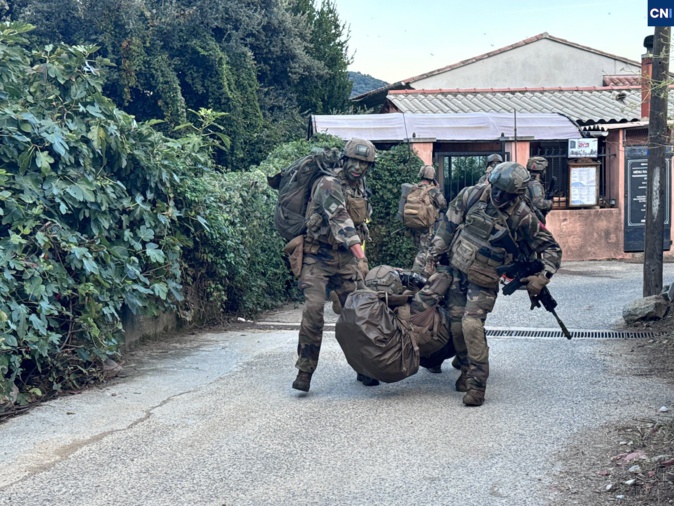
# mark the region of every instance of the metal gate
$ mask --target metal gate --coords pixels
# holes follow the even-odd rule
[[[436,164],[440,172],[443,176],[442,182],[444,195],[448,202],[454,199],[463,188],[477,184],[478,180],[484,175],[488,156],[494,153],[500,154],[505,162],[509,159],[509,153],[505,152],[440,152],[435,155]]]
[[[554,200],[554,207],[559,208],[566,208],[568,201],[569,178],[568,157],[568,141],[562,141],[551,143],[543,143],[538,147],[531,150],[531,156],[543,156],[549,163],[542,181],[547,194],[550,190],[551,181],[555,181],[552,191],[552,196],[556,197]],[[607,199],[606,164],[606,159],[605,143],[600,142],[598,148],[598,153],[597,160],[600,164],[599,185],[599,194],[602,199]]]

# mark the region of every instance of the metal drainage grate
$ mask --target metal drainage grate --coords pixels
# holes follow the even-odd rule
[[[655,332],[610,331],[593,330],[570,330],[573,339],[653,339],[663,335]],[[560,330],[554,329],[506,329],[486,328],[486,337],[508,337],[531,338],[546,338],[557,339],[565,337]]]
[[[487,338],[503,337],[522,338],[540,338],[558,339],[565,338],[560,329],[514,328],[485,328]],[[666,334],[649,331],[639,332],[626,331],[577,330],[570,330],[573,339],[654,339],[662,336]],[[278,322],[256,322],[256,325],[296,330],[300,327],[300,323]],[[324,327],[324,332],[329,332],[334,333],[334,323],[326,323]]]

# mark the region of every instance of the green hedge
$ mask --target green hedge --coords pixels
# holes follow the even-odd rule
[[[0,27],[0,133],[0,187],[0,330],[0,401],[22,404],[65,388],[77,388],[95,376],[104,358],[115,354],[123,337],[119,314],[124,304],[136,313],[153,314],[181,300],[180,223],[181,210],[175,205],[174,192],[182,177],[203,172],[209,166],[209,148],[196,133],[177,140],[169,139],[116,108],[101,92],[100,69],[108,63],[102,59],[91,59],[96,47],[47,46],[44,50],[28,52],[23,36],[32,28],[28,25],[3,23]]]
[[[383,264],[403,268],[411,268],[417,252],[414,242],[410,236],[406,233],[402,223],[396,219],[402,183],[413,183],[418,181],[417,175],[423,163],[409,145],[399,145],[383,152],[378,156],[375,168],[368,176],[368,184],[372,192],[371,201],[373,209],[372,221],[369,226],[372,238],[372,244],[366,246],[366,252],[370,267]]]

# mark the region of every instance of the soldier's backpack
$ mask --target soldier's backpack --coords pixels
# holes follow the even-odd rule
[[[275,227],[281,236],[287,241],[304,234],[306,230],[306,210],[312,188],[317,179],[324,175],[335,175],[333,169],[338,167],[341,154],[341,150],[334,148],[330,149],[326,148],[298,160],[272,177],[268,177],[268,184],[274,189],[278,189],[278,200],[275,211],[274,220]]]
[[[377,292],[365,289],[360,289],[350,293],[336,323],[335,332],[336,338],[342,349],[349,365],[357,372],[384,382],[396,382],[413,375],[418,371],[420,360],[419,350],[409,332]]]
[[[407,227],[413,229],[427,229],[434,224],[437,217],[437,210],[433,202],[429,191],[435,188],[431,185],[424,185],[418,184],[411,190],[407,196],[403,210],[403,224]]]

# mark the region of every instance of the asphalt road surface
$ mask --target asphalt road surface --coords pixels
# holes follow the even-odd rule
[[[308,395],[292,390],[297,331],[289,329],[300,320],[298,308],[288,308],[260,319],[291,324],[288,330],[271,330],[262,326],[231,332],[184,335],[149,344],[126,357],[124,376],[79,394],[54,400],[0,425],[0,505],[228,505],[519,505],[576,504],[559,480],[561,450],[600,425],[643,417],[657,417],[661,406],[674,406],[672,389],[629,361],[634,339],[490,338],[491,370],[486,403],[480,408],[466,408],[452,386],[458,374],[446,364],[441,375],[423,371],[401,382],[366,388],[356,381],[331,331],[326,333],[320,363]],[[559,302],[559,314],[570,329],[603,330],[619,328],[623,304],[641,297],[642,265],[615,262],[568,262],[548,287]],[[540,308],[530,312],[525,292],[499,298],[487,326],[491,328],[555,329],[555,319]],[[665,264],[665,283],[674,281],[674,264]]]

